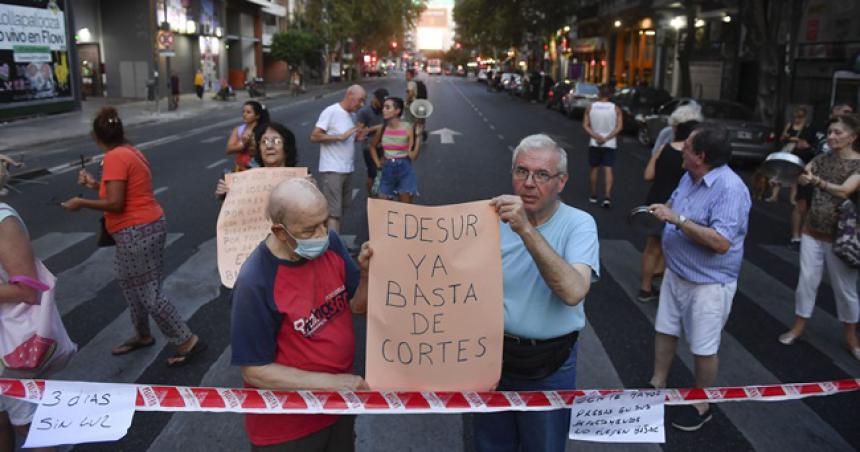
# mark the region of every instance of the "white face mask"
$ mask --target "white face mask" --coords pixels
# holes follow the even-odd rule
[[[329,244],[329,238],[328,234],[321,238],[303,239],[299,239],[292,235],[286,227],[287,226],[282,225],[289,236],[296,241],[296,246],[294,252],[298,255],[308,260],[312,260],[322,255],[328,250]]]

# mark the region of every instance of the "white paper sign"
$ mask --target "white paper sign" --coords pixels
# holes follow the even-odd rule
[[[653,391],[626,392],[600,396],[581,396],[576,398],[572,408],[571,424],[569,434],[569,439],[598,442],[639,443],[665,443],[664,416],[664,403],[665,397],[662,391]]]
[[[135,385],[48,380],[40,403],[36,410],[24,447],[28,448],[118,440],[126,435],[131,423],[135,408],[136,390]]]

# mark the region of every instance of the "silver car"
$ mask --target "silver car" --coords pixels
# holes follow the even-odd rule
[[[599,91],[598,85],[584,82],[576,82],[573,88],[562,97],[561,105],[563,110],[568,116],[575,117],[581,117],[587,107],[597,99]]]

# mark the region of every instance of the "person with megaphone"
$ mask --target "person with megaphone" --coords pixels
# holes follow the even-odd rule
[[[380,160],[379,155],[375,153],[370,153],[374,163],[381,172],[381,178],[379,190],[380,195],[390,199],[395,199],[401,202],[411,203],[418,193],[416,176],[412,162],[418,158],[422,141],[416,139],[421,133],[423,126],[419,125],[414,128],[410,122],[402,121],[401,117],[404,109],[404,101],[400,98],[390,97],[383,103],[383,117],[385,121],[382,132],[375,135],[369,149],[375,149],[381,143],[383,150],[384,162]]]

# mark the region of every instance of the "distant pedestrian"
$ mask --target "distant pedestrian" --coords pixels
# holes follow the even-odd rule
[[[377,166],[374,159],[371,156],[373,152],[379,155],[379,150],[375,148],[372,151],[370,145],[376,136],[382,129],[384,124],[383,113],[383,104],[390,94],[385,88],[379,88],[373,92],[371,102],[360,109],[357,115],[356,122],[363,130],[356,135],[356,140],[361,146],[367,173],[367,191],[369,198],[371,195],[372,188],[377,175]]]
[[[178,109],[180,97],[180,80],[178,74],[175,72],[173,72],[170,77],[170,102],[169,109],[174,110]]]
[[[195,91],[198,98],[202,100],[204,92],[204,88],[205,80],[203,72],[201,69],[198,69],[195,75],[194,81]]]
[[[168,341],[177,347],[175,354],[166,360],[169,367],[177,367],[187,364],[206,347],[205,343],[193,333],[174,305],[163,296],[162,287],[164,272],[164,252],[167,233],[167,223],[162,209],[153,194],[151,169],[146,157],[126,140],[121,120],[113,107],[103,107],[93,121],[92,136],[104,153],[101,181],[97,180],[84,169],[79,172],[78,183],[98,191],[98,199],[74,197],[61,204],[66,209],[73,212],[85,208],[104,212],[104,228],[116,243],[116,258],[115,267],[120,287],[129,306],[134,336],[110,350],[113,355],[123,355],[154,344],[155,340],[150,330],[150,317],[152,317]]]
[[[726,128],[707,124],[699,127],[686,139],[682,152],[682,160],[686,172],[668,202],[650,205],[651,212],[666,224],[661,239],[667,267],[660,291],[655,326],[654,370],[650,382],[655,388],[665,388],[679,338],[684,333],[695,361],[695,384],[697,388],[713,387],[718,371],[718,353],[722,331],[729,317],[743,256],[751,200],[746,184],[728,165],[731,149]],[[674,407],[668,412],[672,426],[683,431],[696,431],[713,417],[708,403]]]
[[[817,294],[825,266],[829,275],[834,295],[837,315],[843,326],[843,334],[847,348],[854,358],[860,361],[860,345],[856,332],[857,323],[860,318],[860,304],[857,291],[858,269],[850,266],[833,253],[833,241],[839,214],[839,206],[847,199],[851,199],[855,206],[860,206],[860,136],[860,119],[855,115],[842,115],[831,120],[828,131],[828,145],[833,151],[816,157],[806,166],[806,171],[799,177],[799,184],[814,186],[812,201],[801,238],[800,251],[800,273],[795,295],[795,320],[791,330],[779,336],[779,341],[785,345],[792,345],[804,333],[806,324],[814,311]]]
[[[647,205],[667,202],[680,181],[684,174],[682,154],[685,141],[699,124],[696,120],[683,122],[673,127],[673,140],[655,153],[649,161],[644,172],[644,179],[652,183],[645,200]],[[659,292],[653,285],[653,280],[663,275],[665,268],[665,262],[661,246],[661,240],[662,230],[654,235],[648,235],[642,256],[641,264],[640,288],[636,299],[641,302],[648,302],[656,300]]]
[[[254,157],[257,151],[257,147],[255,141],[255,136],[258,129],[264,129],[265,125],[269,122],[269,113],[265,106],[259,102],[254,100],[250,100],[245,102],[242,108],[242,124],[234,128],[229,136],[226,148],[226,155],[235,155],[235,162],[234,171],[243,171],[250,168],[257,167],[257,163]]]
[[[354,122],[353,115],[365,102],[367,96],[365,90],[360,85],[352,85],[347,90],[342,100],[323,109],[310,136],[310,142],[320,144],[319,166],[321,191],[328,201],[329,211],[328,227],[338,233],[346,211],[352,200],[352,188],[351,177],[354,170],[354,145],[356,134],[362,127]]]
[[[380,143],[384,151],[384,162],[380,160],[378,155],[371,154],[374,164],[382,172],[379,190],[380,194],[389,199],[394,199],[410,204],[418,193],[417,186],[417,179],[413,165],[419,154],[421,146],[419,137],[420,129],[413,129],[412,124],[400,120],[404,105],[404,101],[399,98],[387,98],[382,109],[386,125],[374,139],[370,146],[374,150]]]
[[[589,136],[590,193],[589,202],[593,204],[598,204],[597,189],[599,168],[604,168],[604,198],[602,204],[603,208],[610,208],[613,183],[613,167],[616,161],[617,137],[623,129],[623,116],[619,107],[610,101],[611,91],[609,86],[605,85],[600,88],[597,101],[592,103],[586,108],[583,118],[583,127]]]

